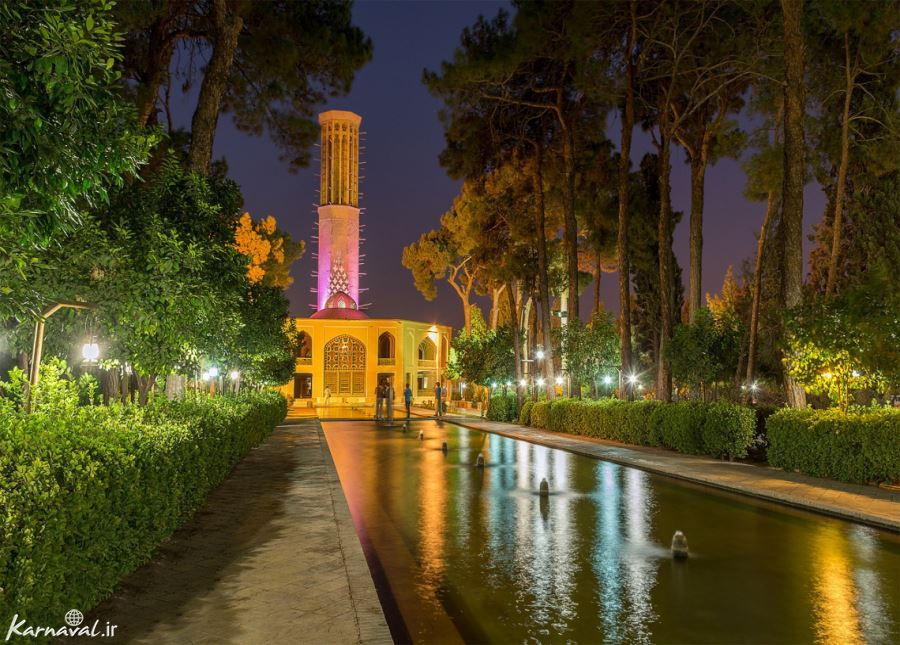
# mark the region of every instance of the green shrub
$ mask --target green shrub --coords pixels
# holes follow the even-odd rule
[[[286,400],[274,391],[225,397],[201,397],[172,402],[157,399],[145,407],[126,405],[74,407],[65,402],[58,409],[0,416],[0,621],[9,621],[15,612],[32,624],[57,624],[65,612],[74,606],[86,611],[110,593],[121,577],[146,562],[159,542],[190,517],[239,460],[286,416]]]
[[[538,401],[533,404],[531,412],[531,423],[534,427],[542,429],[548,429],[551,401]]]
[[[813,476],[824,477],[855,483],[881,482],[900,483],[900,410],[881,409],[847,413],[836,410],[786,409],[771,415],[766,421],[766,433],[769,444],[768,460],[771,465],[788,470],[796,470]]]
[[[487,413],[487,419],[494,421],[510,422],[514,422],[518,419],[517,402],[516,395],[495,395],[490,398],[490,404]]]
[[[527,426],[531,424],[531,414],[534,403],[532,400],[528,399],[523,402],[523,405],[518,418],[518,424]]]
[[[632,444],[661,447],[691,454],[707,454],[721,458],[743,457],[754,440],[755,414],[750,408],[723,402],[710,403],[684,402],[665,404],[655,401],[624,402],[617,400],[589,401],[569,399],[556,399],[551,402],[536,402],[530,410],[530,422],[535,427],[560,432],[566,432]]]

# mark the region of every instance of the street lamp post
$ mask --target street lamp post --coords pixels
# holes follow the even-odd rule
[[[62,308],[83,309],[94,309],[93,305],[81,302],[58,302],[44,310],[36,323],[32,354],[32,359],[29,377],[29,383],[32,388],[37,385],[39,378],[39,372],[43,346],[43,340],[46,320]]]

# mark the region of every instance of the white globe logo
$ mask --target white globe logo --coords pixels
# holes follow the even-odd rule
[[[65,621],[69,626],[76,627],[82,623],[84,619],[83,613],[77,609],[70,609],[65,615]]]

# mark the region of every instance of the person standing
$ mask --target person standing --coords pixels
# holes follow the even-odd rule
[[[324,397],[325,401],[324,402],[326,408],[329,404],[330,399],[331,395],[330,387],[326,385],[324,392]]]
[[[395,391],[391,382],[392,381],[387,381],[385,385],[385,395],[386,415],[388,424],[393,424],[394,418],[394,405]]]
[[[382,403],[384,395],[384,389],[383,382],[379,382],[376,388],[376,396],[375,417],[376,421],[380,421],[382,417]]]
[[[442,416],[442,401],[443,389],[439,380],[438,382],[437,380],[435,388],[435,402],[436,416],[438,417]]]
[[[409,383],[407,383],[404,390],[404,399],[406,411],[406,417],[409,421],[411,410],[412,392]]]

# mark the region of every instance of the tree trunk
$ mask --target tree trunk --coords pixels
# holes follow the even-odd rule
[[[538,255],[538,284],[541,312],[540,317],[544,348],[543,372],[548,395],[550,399],[554,398],[555,392],[553,388],[553,353],[550,312],[551,303],[550,298],[548,270],[548,260],[546,243],[544,198],[542,180],[542,158],[543,154],[541,143],[536,143],[535,147],[536,151],[532,176],[535,208],[534,214]]]
[[[523,401],[523,393],[520,383],[522,376],[521,349],[521,337],[519,327],[519,318],[516,303],[516,297],[512,281],[506,287],[508,303],[509,303],[511,315],[511,328],[513,335],[513,345],[515,365],[515,387],[517,402],[517,410],[521,409]]]
[[[189,155],[189,166],[191,170],[203,174],[208,174],[212,156],[213,144],[221,100],[225,93],[227,79],[234,57],[243,23],[242,17],[236,14],[229,14],[225,0],[214,0],[212,9],[214,38],[210,60],[206,68],[192,122],[192,134]]]
[[[505,285],[498,288],[492,289],[492,301],[490,319],[490,326],[491,330],[496,330],[499,325],[500,301],[500,296],[506,287]]]
[[[658,227],[659,298],[660,306],[660,329],[656,387],[658,400],[667,402],[671,400],[671,376],[668,362],[665,356],[667,345],[672,333],[672,303],[673,299],[672,286],[672,237],[670,192],[671,152],[671,136],[666,125],[661,124],[660,130],[662,142],[659,165],[660,207]]]
[[[144,406],[148,403],[150,391],[155,381],[155,375],[140,375],[137,377],[138,387],[138,401],[139,405]]]
[[[143,128],[154,122],[155,108],[160,87],[167,76],[175,43],[175,39],[168,34],[173,12],[180,10],[172,3],[167,14],[157,19],[152,25],[148,45],[148,54],[149,64],[144,78],[137,88],[136,103],[138,115],[138,125]]]
[[[567,315],[567,322],[579,318],[578,254],[577,232],[577,224],[575,212],[575,181],[574,136],[570,128],[564,131],[563,143],[564,153],[565,189],[564,204],[564,237],[567,260],[567,277],[569,288]]]
[[[768,228],[774,208],[775,200],[775,191],[769,190],[767,198],[767,205],[757,244],[757,253],[754,270],[750,325],[747,358],[746,382],[748,395],[752,397],[751,387],[754,381],[756,363],[757,343],[761,289],[762,269],[766,238],[768,234]]]
[[[688,302],[689,322],[693,324],[697,311],[701,308],[702,256],[703,243],[702,228],[704,201],[704,186],[706,162],[702,153],[691,158],[691,201],[690,224],[690,255],[689,298]]]
[[[601,308],[600,292],[602,272],[601,259],[599,252],[598,252],[595,271],[594,294],[594,304],[592,312],[592,317],[597,315],[600,312]]]
[[[850,69],[849,50],[849,36],[845,31],[845,74],[846,82],[841,129],[841,149],[834,203],[834,213],[832,223],[832,244],[826,286],[826,296],[830,296],[835,292],[840,251],[842,227],[842,219],[846,180],[849,157],[849,126],[851,101],[855,79]]]
[[[803,274],[802,228],[804,176],[805,172],[803,120],[805,112],[804,97],[804,47],[802,27],[803,0],[781,0],[784,24],[784,51],[785,73],[784,98],[785,111],[784,128],[784,172],[782,198],[782,215],[780,225],[779,238],[782,244],[782,284],[781,297],[783,308],[789,310],[801,304]],[[797,408],[806,406],[805,393],[785,369],[784,380],[786,396],[789,406]]]
[[[630,277],[630,263],[628,249],[628,216],[630,153],[632,136],[635,121],[634,106],[634,80],[635,74],[633,52],[636,34],[636,0],[631,0],[630,5],[631,17],[626,44],[627,72],[624,113],[622,123],[618,177],[618,220],[617,243],[619,300],[620,311],[619,320],[620,349],[619,396],[631,400],[633,396],[632,389],[628,387],[627,377],[631,372],[632,350],[631,346]]]

